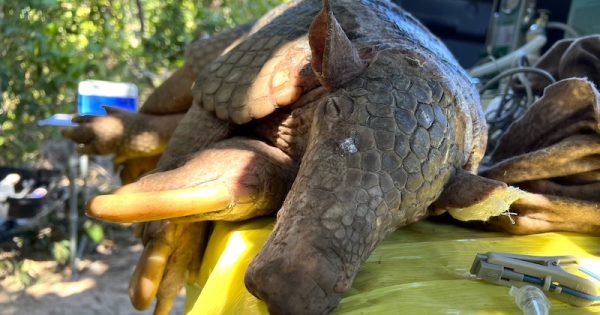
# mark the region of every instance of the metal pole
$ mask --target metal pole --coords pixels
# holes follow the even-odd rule
[[[80,155],[79,160],[79,175],[82,180],[82,188],[81,186],[82,198],[83,204],[85,204],[89,201],[90,190],[88,186],[89,155]],[[78,251],[76,252],[75,259],[78,261],[83,258],[83,254],[87,243],[88,238],[86,234],[83,234],[81,239],[79,245]],[[79,230],[77,228],[76,232],[78,237]]]
[[[78,217],[78,197],[77,178],[78,160],[77,153],[74,149],[69,158],[69,179],[70,183],[69,216],[70,240],[70,257],[71,277],[72,281],[78,279],[77,259],[76,255],[77,251],[77,233],[78,225],[77,227]]]
[[[89,160],[89,156],[87,155],[81,155],[79,159],[79,174],[82,179],[82,195],[83,203],[85,204],[89,200],[90,190],[88,186],[88,180]]]

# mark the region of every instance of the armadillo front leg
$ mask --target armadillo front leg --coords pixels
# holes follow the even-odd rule
[[[148,175],[135,183],[124,186],[113,195],[96,197],[89,203],[88,214],[104,220],[119,222],[144,221],[183,217],[176,223],[165,221],[155,221],[144,224],[145,249],[130,283],[130,296],[135,307],[141,309],[149,307],[156,295],[158,301],[156,314],[168,313],[174,298],[181,288],[186,270],[200,255],[193,256],[201,251],[206,222],[182,223],[180,221],[199,221],[219,219],[241,220],[271,212],[280,206],[296,173],[297,164],[281,150],[256,140],[241,138],[233,138],[213,144],[190,159],[182,166],[174,170]]]
[[[88,206],[88,214],[99,219],[115,222],[138,222],[176,218],[187,221],[224,220],[233,221],[246,219],[271,212],[280,205],[296,173],[296,163],[279,149],[268,145],[260,141],[241,138],[232,138],[210,146],[193,157],[177,169],[148,175],[135,183],[124,186],[111,195],[99,196],[91,200]]]
[[[198,261],[201,257],[198,253],[202,251],[207,225],[204,221],[192,224],[176,224],[166,221],[154,221],[143,225],[145,249],[137,265],[136,270],[131,279],[129,292],[132,303],[137,309],[147,309],[156,296],[158,301],[155,311],[156,314],[167,314],[172,306],[173,300],[183,285],[186,272],[188,268],[193,268],[193,264]],[[168,170],[176,167],[192,153],[229,136],[231,128],[229,123],[218,120],[215,116],[203,110],[196,106],[192,106],[177,128],[167,148],[158,165],[162,170]],[[189,136],[183,136],[190,130],[198,130]],[[137,181],[132,187],[139,187],[144,186]],[[171,180],[170,184],[176,185],[178,183]],[[149,201],[140,200],[141,204]]]

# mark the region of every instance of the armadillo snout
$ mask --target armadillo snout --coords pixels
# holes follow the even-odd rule
[[[245,277],[245,284],[250,292],[267,303],[270,314],[327,314],[338,304],[341,298],[341,293],[336,292],[339,288],[339,282],[341,271],[324,254],[306,244],[295,244],[298,245],[295,249],[266,251],[262,253],[251,263]]]

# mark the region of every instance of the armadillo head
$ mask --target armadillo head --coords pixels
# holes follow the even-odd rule
[[[329,9],[326,2],[325,8],[312,24],[309,35],[313,69],[323,85],[330,89],[330,93],[324,97],[315,112],[309,143],[296,179],[279,213],[275,230],[246,273],[246,285],[250,292],[267,302],[270,311],[275,314],[325,314],[337,305],[343,293],[349,289],[359,268],[379,242],[396,227],[413,222],[425,216],[429,205],[437,198],[453,172],[467,163],[465,152],[472,150],[465,145],[473,141],[465,141],[465,128],[454,106],[455,88],[440,76],[435,64],[416,52],[399,49],[382,50],[368,60],[361,58]]]

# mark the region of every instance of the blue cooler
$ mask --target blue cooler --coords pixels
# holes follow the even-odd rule
[[[101,106],[109,106],[135,112],[137,109],[137,104],[138,90],[135,84],[129,83],[121,83],[93,80],[79,82],[78,93],[78,111],[79,115],[84,115],[103,116],[107,114]]]

